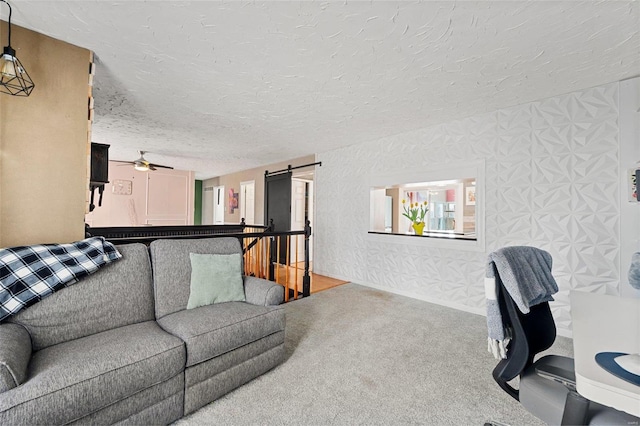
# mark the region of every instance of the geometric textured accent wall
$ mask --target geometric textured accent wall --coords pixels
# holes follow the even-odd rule
[[[490,252],[506,245],[533,245],[549,251],[553,257],[553,273],[561,290],[551,305],[559,332],[567,334],[571,328],[568,295],[570,289],[618,295],[620,276],[620,222],[618,98],[619,83],[613,83],[435,126],[317,155],[323,166],[316,170],[316,206],[314,268],[315,272],[479,313],[484,313],[484,291],[483,280],[486,256]],[[473,162],[479,159],[485,160],[485,232],[486,252],[417,247],[405,244],[406,239],[390,237],[388,243],[368,239],[369,197],[369,181],[377,174],[389,174],[399,170],[427,170],[451,163]]]

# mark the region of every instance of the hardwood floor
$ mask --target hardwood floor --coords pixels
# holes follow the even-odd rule
[[[304,267],[302,261],[296,265],[286,266],[278,265],[277,272],[277,282],[292,290],[293,296],[295,298],[297,286],[297,292],[301,297],[303,286]],[[348,281],[340,280],[317,274],[310,271],[311,283],[311,294],[315,293],[348,283]]]
[[[328,289],[341,285],[348,283],[348,281],[344,281],[321,275],[311,272],[311,293],[316,293]]]

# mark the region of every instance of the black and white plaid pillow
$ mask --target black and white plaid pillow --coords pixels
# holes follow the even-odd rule
[[[102,266],[117,260],[123,257],[112,244],[105,241],[103,237],[93,237],[78,242],[66,244],[52,244],[24,246],[0,249],[0,321],[35,303],[58,290],[96,271]]]

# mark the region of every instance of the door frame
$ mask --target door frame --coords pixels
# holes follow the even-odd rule
[[[246,225],[255,225],[255,179],[250,181],[246,181],[240,182],[240,217],[245,219]],[[253,187],[253,202],[251,206],[248,206],[246,200],[246,187]],[[247,207],[250,207],[253,211],[253,223],[247,222]]]
[[[225,185],[213,186],[213,225],[220,224],[224,224],[225,214]],[[222,220],[219,222],[217,221],[217,217],[219,205],[221,205]],[[216,203],[216,201],[220,201],[221,196],[221,203]]]
[[[312,261],[313,257],[313,230],[315,211],[315,200],[314,183],[315,173],[313,173],[311,178],[308,177],[310,173],[306,173],[300,177],[292,176],[292,194],[291,196],[292,200],[291,207],[292,211],[291,218],[292,224],[291,229],[293,229],[293,219],[294,221],[293,213],[295,196],[294,192],[294,181],[303,182],[305,186],[305,209],[307,213],[305,219],[309,220],[312,230],[312,234],[309,238],[309,260]]]

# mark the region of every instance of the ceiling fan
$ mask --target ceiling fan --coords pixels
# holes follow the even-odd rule
[[[124,163],[133,165],[135,170],[140,171],[150,171],[148,170],[154,171],[158,168],[173,169],[173,167],[156,164],[151,163],[144,158],[145,151],[138,151],[141,157],[134,161],[114,161],[117,162]]]

